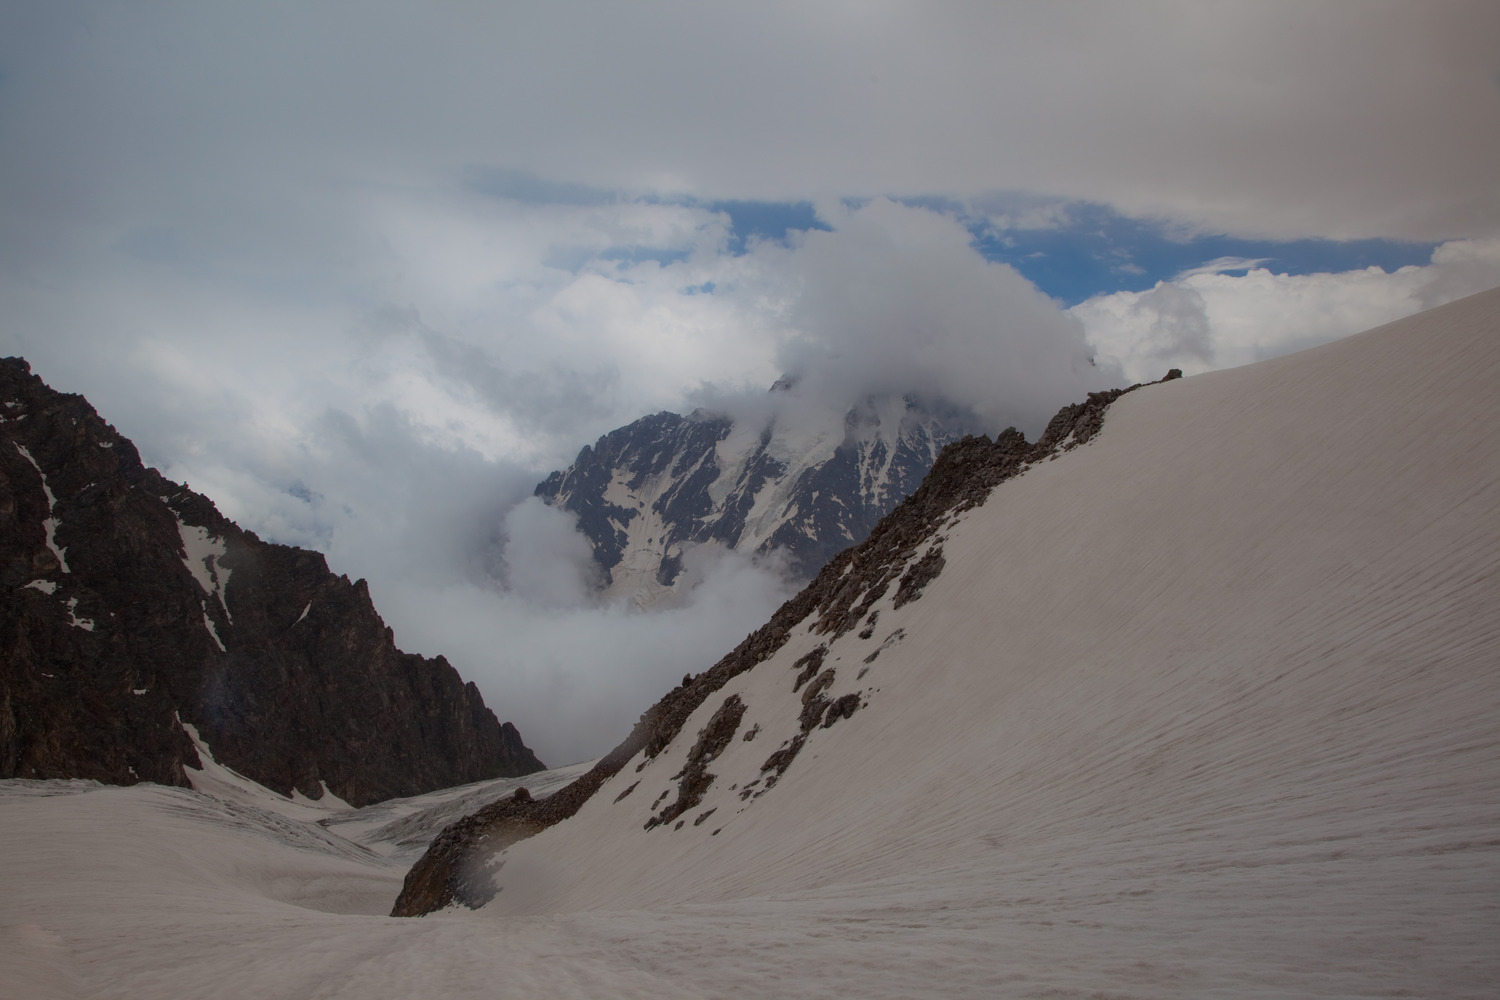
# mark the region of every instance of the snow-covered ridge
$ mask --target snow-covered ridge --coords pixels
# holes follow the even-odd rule
[[[784,553],[793,571],[808,578],[834,553],[864,538],[882,516],[915,489],[945,444],[976,428],[974,416],[947,404],[896,395],[869,399],[830,425],[822,412],[785,407],[761,423],[698,411],[687,417],[663,412],[617,430],[582,450],[574,465],[547,478],[535,492],[548,503],[575,513],[606,581],[606,597],[627,597],[640,606],[650,606],[674,594],[687,553],[695,546],[718,546],[752,554]]]

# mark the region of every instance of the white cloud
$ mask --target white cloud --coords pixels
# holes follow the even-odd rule
[[[1427,266],[1407,266],[1389,274],[1377,267],[1353,271],[1292,276],[1256,267],[1243,276],[1224,275],[1219,268],[1198,269],[1142,292],[1120,292],[1091,298],[1069,310],[1083,325],[1100,358],[1120,365],[1131,380],[1157,379],[1171,366],[1191,373],[1243,364],[1309,347],[1386,323],[1500,284],[1500,240],[1465,240],[1439,245]]]
[[[1175,280],[1179,281],[1200,274],[1220,274],[1228,271],[1253,269],[1266,262],[1270,258],[1251,258],[1226,256],[1217,258],[1199,266],[1184,271],[1176,276]]]
[[[542,607],[569,610],[589,607],[600,577],[587,539],[577,531],[575,518],[566,512],[549,507],[533,496],[511,508],[504,520],[506,543],[504,552],[505,584],[517,598]]]
[[[539,603],[517,594],[502,595],[469,583],[424,588],[393,577],[371,583],[372,596],[395,631],[397,643],[407,650],[446,655],[481,691],[500,716],[512,721],[545,763],[557,765],[600,755],[626,736],[639,715],[688,673],[696,674],[714,664],[744,636],[760,626],[790,594],[780,575],[742,556],[721,551],[697,570],[703,574],[683,605],[645,614],[624,602],[602,607]],[[521,572],[551,572],[544,566],[531,566]]]
[[[832,219],[834,232],[810,231],[788,260],[797,277],[785,307],[786,322],[794,332],[780,352],[784,368],[802,377],[797,389],[806,395],[850,406],[868,392],[926,392],[972,407],[998,430],[1011,423],[1035,434],[1058,407],[1117,379],[1117,372],[1093,366],[1081,325],[1007,265],[987,262],[973,249],[969,232],[952,217],[879,199]]]

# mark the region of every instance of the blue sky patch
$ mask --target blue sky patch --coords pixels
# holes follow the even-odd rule
[[[830,227],[817,218],[812,202],[717,201],[703,205],[707,210],[729,214],[731,222],[729,252],[735,255],[744,254],[748,242],[753,237],[767,240],[784,241],[790,231],[820,230],[829,231]]]
[[[684,260],[689,256],[691,250],[687,249],[634,245],[612,247],[598,254],[598,259],[634,264],[652,260],[663,266]]]
[[[1427,265],[1436,243],[1413,243],[1376,239],[1344,241],[1313,239],[1286,241],[1263,240],[1221,235],[1202,235],[1185,238],[1172,232],[1167,224],[1130,218],[1105,205],[1077,202],[1045,204],[1037,202],[1014,214],[997,212],[961,216],[974,236],[974,245],[987,260],[1008,263],[1050,296],[1070,306],[1095,295],[1149,289],[1158,282],[1210,264],[1227,273],[1244,274],[1251,266],[1293,275],[1356,270],[1376,265],[1389,273],[1405,265]],[[933,198],[942,205],[906,200],[939,211],[953,211],[953,203]],[[1050,225],[1035,225],[1037,219],[1049,219]]]
[[[900,203],[954,217],[969,229],[975,249],[988,260],[1009,264],[1049,296],[1069,306],[1103,293],[1145,290],[1197,268],[1244,275],[1251,267],[1264,267],[1278,274],[1336,273],[1378,266],[1387,273],[1408,265],[1427,265],[1437,244],[1374,239],[1344,241],[1321,239],[1278,241],[1213,234],[1189,235],[1170,221],[1129,218],[1109,205],[1005,191],[963,201],[946,196],[898,197]],[[731,224],[726,252],[741,256],[755,240],[785,242],[793,231],[830,230],[809,201],[785,202],[738,200],[703,202],[691,197],[645,196],[640,202],[683,205],[727,215]],[[604,205],[631,201],[627,195],[580,184],[547,180],[525,171],[506,167],[472,167],[465,173],[465,185],[482,194],[537,205]],[[650,259],[665,267],[688,258],[689,249],[626,244],[598,253],[580,248],[555,249],[545,264],[575,272],[592,259],[636,265]],[[118,249],[159,263],[172,256],[172,234],[145,230],[130,234]],[[866,198],[845,198],[845,205],[854,210],[870,200]],[[711,286],[695,286],[688,294],[713,291]]]

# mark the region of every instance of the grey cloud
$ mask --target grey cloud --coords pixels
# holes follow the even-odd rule
[[[608,204],[619,200],[619,194],[586,185],[549,180],[526,171],[507,167],[472,167],[465,171],[465,181],[470,188],[486,195],[534,204],[588,206]]]
[[[788,318],[797,335],[788,341],[781,358],[787,371],[800,377],[797,393],[850,405],[870,393],[921,392],[970,406],[1000,429],[1011,423],[1034,434],[1059,406],[1119,379],[1119,371],[1093,365],[1082,327],[1007,265],[987,263],[973,250],[967,229],[947,216],[878,199],[843,218],[833,233],[808,233],[797,255],[798,287]]]
[[[1276,5],[1175,3],[942,7],[911,3],[848,10],[834,3],[657,6],[648,11],[612,4],[484,5],[431,9],[392,3],[234,6],[81,4],[28,10],[0,48],[8,73],[0,183],[60,218],[103,200],[165,203],[251,191],[269,206],[279,176],[316,188],[352,175],[402,185],[477,163],[501,165],[487,178],[499,191],[534,200],[593,203],[610,191],[681,192],[707,198],[773,199],[1013,189],[1092,200],[1250,234],[1440,238],[1494,231],[1500,220],[1491,167],[1500,148],[1492,39],[1500,35],[1500,9],[1489,3]]]
[[[1042,196],[1031,192],[990,192],[968,199],[958,206],[963,212],[985,219],[996,231],[1003,232],[1011,229],[1026,230],[1065,229],[1075,224],[1074,204],[1063,198]]]
[[[1500,284],[1500,240],[1465,240],[1439,245],[1426,266],[1406,266],[1389,273],[1375,267],[1342,272],[1299,275],[1275,274],[1264,268],[1252,268],[1243,276],[1232,275],[1217,267],[1196,269],[1144,292],[1120,292],[1094,297],[1068,310],[1085,325],[1090,341],[1103,356],[1120,365],[1132,379],[1154,378],[1168,365],[1194,372],[1248,363],[1299,350],[1368,329]]]
[[[1128,323],[1141,331],[1141,339],[1132,360],[1149,367],[1164,368],[1193,361],[1200,367],[1212,366],[1213,347],[1206,303],[1199,290],[1173,283],[1163,282],[1138,297],[1132,305]],[[1216,269],[1193,272],[1215,274],[1221,270]]]
[[[712,665],[745,635],[762,624],[789,594],[780,576],[730,552],[701,568],[702,578],[683,606],[647,614],[623,605],[596,607],[537,603],[516,592],[499,595],[476,586],[416,587],[393,577],[371,582],[372,594],[404,648],[447,655],[475,683],[501,716],[513,720],[544,762],[555,765],[600,755],[625,736],[642,711],[690,672],[695,674]],[[554,573],[557,566],[544,556],[538,563],[512,571]]]
[[[533,496],[515,506],[505,516],[506,544],[504,554],[505,582],[510,591],[528,602],[555,609],[579,609],[591,606],[600,575],[587,539],[577,531],[574,516],[549,507]]]
[[[617,416],[608,402],[619,383],[618,370],[604,358],[604,364],[592,366],[585,363],[573,368],[551,363],[544,371],[510,369],[494,357],[491,350],[429,328],[413,311],[402,311],[407,326],[419,337],[423,350],[432,361],[435,373],[462,391],[471,392],[496,414],[502,414],[526,432],[573,442],[588,429]]]

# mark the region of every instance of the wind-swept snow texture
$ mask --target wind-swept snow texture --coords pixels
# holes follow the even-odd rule
[[[489,807],[496,822],[573,812],[530,838],[474,836],[452,868],[499,932],[517,917],[617,929],[608,914],[637,913],[635,962],[684,974],[703,995],[1209,996],[1492,996],[1500,991],[1500,424],[1500,289],[1295,356],[1145,388],[1117,400],[1093,441],[1040,462],[903,543],[900,576],[881,566],[836,601],[825,579],[783,609],[743,669],[723,672],[679,724],[661,725],[685,696],[668,696],[585,795]],[[900,510],[834,570],[851,580]],[[902,579],[927,562],[920,598],[896,606]],[[734,701],[734,733],[717,732]]]
[[[517,964],[519,975],[501,975],[496,962],[472,963],[470,957],[497,953],[489,924],[468,932],[439,918],[415,936],[404,929],[414,923],[382,917],[404,869],[436,829],[479,801],[504,793],[524,782],[543,794],[575,776],[579,768],[483,782],[352,810],[335,798],[284,797],[213,761],[209,746],[190,733],[203,767],[186,769],[193,789],[148,784],[111,788],[88,780],[0,780],[0,998],[7,1000],[165,1000],[169,998],[484,997],[518,995],[495,989],[496,982],[540,984],[545,967],[534,951]],[[544,996],[540,987],[519,995]]]
[[[541,807],[586,766],[347,811],[276,797],[208,764],[189,789],[0,781],[0,996],[121,998],[807,998],[1204,998],[1495,997],[1500,987],[1500,673],[1498,669],[1500,424],[1490,400],[1500,369],[1500,293],[1492,293],[1295,357],[1145,388],[1117,400],[1093,441],[1026,470],[916,546],[883,596],[859,617],[811,612],[777,647],[689,710],[672,738],[636,749],[572,817],[482,863],[497,893],[478,911],[455,906],[414,921],[381,917],[416,844],[456,816],[525,782]],[[802,714],[817,696],[830,702],[773,788],[761,766],[802,730]],[[902,581],[940,536],[944,561],[915,599],[893,607]],[[670,822],[646,825],[707,775],[699,801]],[[861,706],[827,726],[829,708],[850,693]]]

